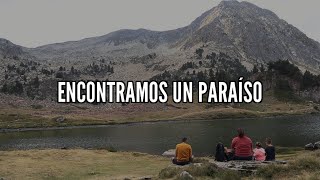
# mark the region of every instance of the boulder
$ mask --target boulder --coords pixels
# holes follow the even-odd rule
[[[236,161],[220,162],[216,161],[212,159],[213,160],[209,160],[209,163],[215,164],[218,168],[225,169],[226,169],[243,172],[248,173],[255,173],[259,167],[263,167],[268,165],[269,164],[276,164],[280,165],[287,164],[287,162],[285,161],[267,161],[263,162],[257,161]]]
[[[192,175],[186,171],[182,171],[184,172],[181,172],[179,176],[181,179],[188,180],[193,180],[194,179]]]
[[[162,156],[169,157],[175,157],[175,149],[171,149],[166,151],[162,154]]]
[[[319,141],[314,144],[314,149],[320,149],[320,141]]]
[[[308,143],[310,144],[305,145],[305,150],[314,150],[314,145],[312,143]]]

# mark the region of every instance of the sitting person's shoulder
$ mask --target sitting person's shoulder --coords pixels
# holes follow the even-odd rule
[[[250,137],[246,136],[244,136],[247,140],[252,141]]]
[[[273,145],[269,145],[265,147],[267,148],[265,149],[270,148],[274,148],[274,146]]]
[[[179,147],[178,146],[186,147],[190,146],[190,147],[192,146],[187,143],[180,143],[175,146]]]
[[[191,147],[191,145],[187,143],[183,143],[183,145],[187,147]]]
[[[239,140],[240,138],[237,136],[233,138],[232,141],[234,142]]]

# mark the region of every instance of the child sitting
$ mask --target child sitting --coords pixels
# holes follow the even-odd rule
[[[274,161],[275,159],[275,150],[276,152],[274,145],[273,147],[271,138],[267,138],[266,141],[266,150],[265,148],[266,155],[266,159],[264,160],[269,161]]]
[[[266,153],[264,149],[262,147],[261,143],[259,142],[256,143],[256,147],[253,151],[254,153],[253,155],[256,161],[265,161],[266,157]]]

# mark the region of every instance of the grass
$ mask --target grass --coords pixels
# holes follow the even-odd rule
[[[276,147],[277,154],[281,156],[287,156],[294,155],[300,153],[304,150],[304,148],[298,147],[289,147],[291,148],[285,147]]]
[[[320,151],[317,151],[313,152],[304,152],[292,157],[287,166],[279,165],[270,165],[263,167],[259,169],[256,175],[256,178],[273,179],[319,179],[320,165]]]
[[[167,167],[170,163],[168,159],[161,157],[144,154],[140,153],[120,152],[113,153],[106,150],[85,150],[81,149],[65,150],[53,150],[38,150],[16,151],[0,151],[0,178],[9,179],[80,179],[113,179],[136,178],[147,176],[157,176],[159,170]]]
[[[45,150],[7,151],[0,151],[0,178],[9,179],[103,179],[138,179],[144,177],[152,177],[155,179],[183,179],[179,176],[182,171],[186,171],[194,177],[201,180],[208,179],[232,180],[243,179],[302,179],[300,180],[308,179],[315,180],[320,178],[320,150],[312,152],[310,151],[292,150],[288,155],[283,150],[278,157],[283,157],[288,161],[288,165],[267,165],[258,169],[257,173],[251,175],[218,168],[215,164],[210,164],[207,158],[194,159],[203,165],[195,165],[180,167],[173,166],[168,158],[133,152],[110,152],[107,150],[95,150],[73,149],[65,150],[47,149]]]

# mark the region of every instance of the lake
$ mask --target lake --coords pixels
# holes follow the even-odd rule
[[[121,151],[132,151],[143,152],[153,154],[160,154],[169,149],[174,149],[176,144],[185,136],[189,138],[189,142],[192,146],[195,155],[209,155],[214,153],[215,145],[219,142],[223,142],[225,146],[230,147],[231,140],[236,134],[236,129],[240,127],[244,129],[247,135],[255,142],[257,141],[264,142],[266,137],[271,137],[276,146],[289,147],[301,147],[310,142],[320,141],[320,115],[305,115],[303,116],[293,116],[265,118],[247,119],[223,119],[219,120],[166,122],[144,123],[125,125],[102,126],[96,127],[87,127],[68,129],[15,132],[0,133],[0,149],[4,150],[9,149],[28,149],[51,148],[60,148],[64,147],[69,148],[79,147],[84,148],[99,148],[108,146],[112,146]]]

